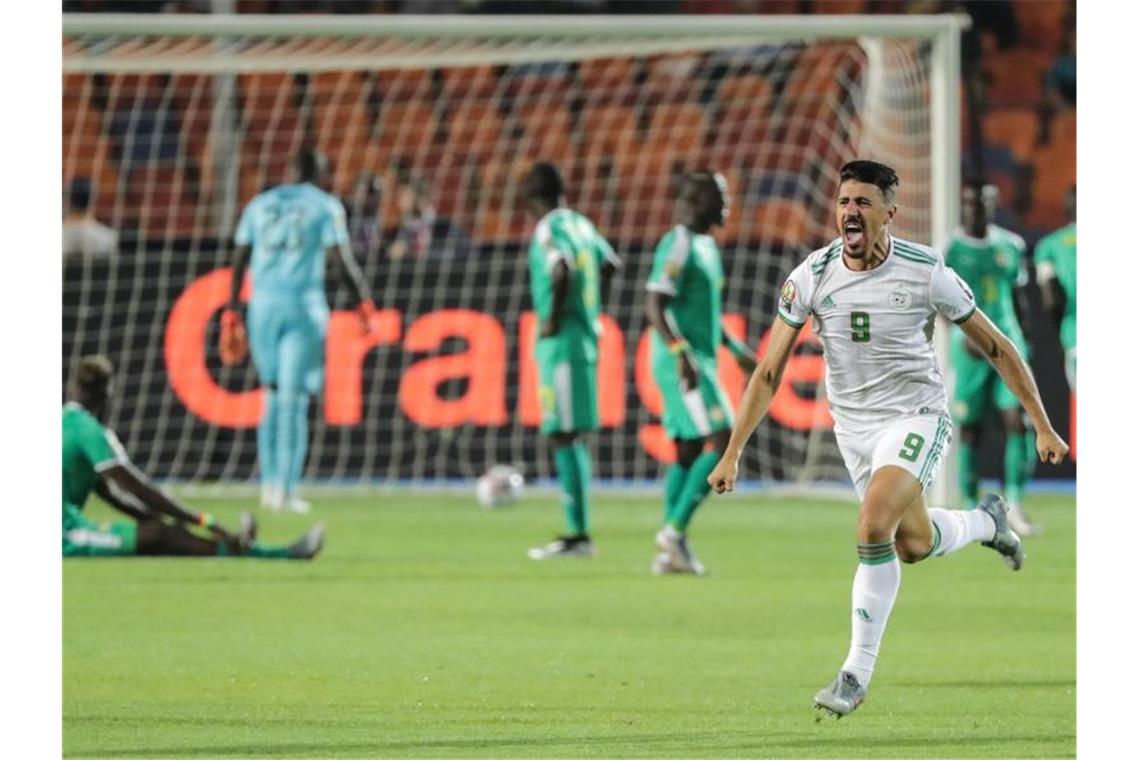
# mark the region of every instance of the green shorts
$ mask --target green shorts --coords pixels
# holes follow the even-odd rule
[[[63,557],[90,556],[133,556],[137,554],[137,525],[133,522],[113,522],[95,523],[81,516],[73,517],[63,525]]]
[[[980,423],[990,407],[1000,410],[1018,409],[1020,404],[1015,395],[985,358],[969,354],[965,339],[955,339],[951,346],[951,360],[955,378],[954,400],[951,408],[955,423],[960,426],[970,426]],[[1016,345],[1024,358],[1025,354],[1025,345]]]
[[[663,409],[662,422],[668,437],[673,440],[689,440],[702,439],[722,430],[731,430],[734,420],[732,408],[726,392],[719,380],[716,359],[692,353],[697,369],[698,384],[696,389],[682,390],[676,357],[654,341],[651,345],[652,374],[663,396]]]
[[[597,376],[597,363],[585,360],[570,360],[547,349],[541,343],[535,353],[539,376],[539,397],[542,414],[540,430],[545,434],[595,431],[599,426]]]

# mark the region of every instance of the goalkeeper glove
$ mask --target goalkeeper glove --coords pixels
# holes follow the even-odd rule
[[[240,315],[237,311],[228,308],[223,310],[220,319],[219,354],[223,364],[230,366],[235,365],[245,360],[248,354],[248,341],[246,331]]]
[[[364,336],[372,333],[372,322],[377,313],[374,302],[370,299],[364,299],[357,305],[357,312],[361,320],[363,332]]]

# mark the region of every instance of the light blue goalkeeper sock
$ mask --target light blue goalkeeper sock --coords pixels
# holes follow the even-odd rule
[[[278,480],[286,499],[295,494],[297,485],[301,477],[307,452],[308,434],[308,415],[309,397],[305,394],[295,394],[279,393],[278,403],[279,409],[279,421],[277,454]]]
[[[264,402],[262,414],[257,433],[260,480],[262,488],[272,488],[278,486],[277,452],[278,408],[277,393],[274,389],[266,388],[264,395]]]

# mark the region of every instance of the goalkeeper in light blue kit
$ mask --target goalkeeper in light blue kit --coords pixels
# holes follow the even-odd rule
[[[277,186],[256,196],[245,208],[236,230],[230,303],[221,316],[220,355],[225,364],[243,361],[249,349],[265,392],[265,403],[257,434],[262,506],[306,513],[310,506],[298,497],[297,490],[307,451],[309,398],[322,389],[324,372],[324,346],[330,312],[324,289],[326,252],[340,264],[341,275],[357,301],[365,332],[375,310],[362,275],[350,249],[343,205],[338,199],[318,187],[328,165],[319,152],[302,148],[295,161],[295,183]],[[246,267],[251,273],[252,294],[247,315],[249,338],[247,343],[239,297]]]

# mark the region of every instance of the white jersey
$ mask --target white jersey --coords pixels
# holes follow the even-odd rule
[[[841,238],[809,255],[791,274],[780,293],[778,315],[794,327],[801,327],[812,316],[814,330],[822,342],[826,366],[825,379],[829,404],[838,428],[851,432],[876,428],[898,416],[918,414],[947,414],[947,397],[932,339],[936,313],[959,324],[969,318],[976,309],[972,290],[945,264],[940,253],[929,247],[890,237],[887,257],[879,266],[867,271],[850,271],[843,259]]]

